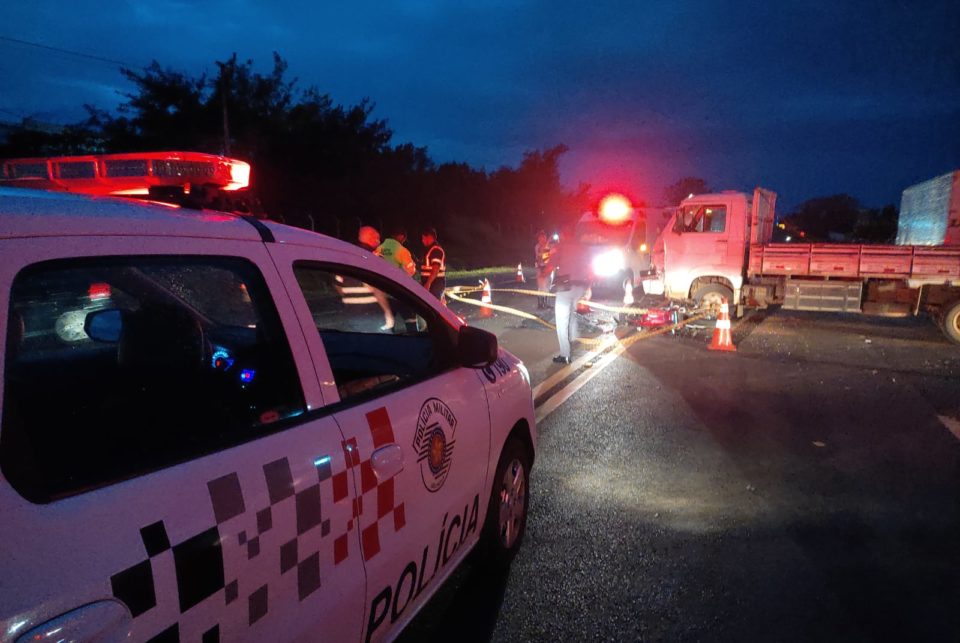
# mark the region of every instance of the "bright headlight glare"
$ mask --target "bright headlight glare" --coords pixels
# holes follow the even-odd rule
[[[611,276],[621,271],[625,268],[625,260],[623,252],[619,249],[611,249],[596,256],[593,260],[592,265],[593,271],[596,276],[603,277]]]

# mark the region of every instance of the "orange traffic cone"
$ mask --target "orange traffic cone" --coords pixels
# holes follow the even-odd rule
[[[480,313],[480,317],[492,317],[493,311],[489,304],[492,304],[492,299],[491,288],[488,280],[484,279],[482,282],[482,289]]]
[[[522,264],[518,263],[518,265],[516,277],[516,282],[521,283],[525,283],[525,278],[522,269]]]
[[[729,307],[727,302],[723,302],[721,305],[711,343],[708,347],[709,350],[715,350],[731,352],[736,352],[736,348],[732,342],[731,329],[731,323],[729,315]]]

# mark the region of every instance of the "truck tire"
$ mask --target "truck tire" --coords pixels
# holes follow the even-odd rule
[[[693,292],[692,296],[697,308],[707,308],[707,317],[715,317],[720,308],[720,304],[725,302],[733,306],[733,293],[731,289],[721,284],[711,283],[702,286]]]
[[[502,570],[508,567],[519,549],[525,532],[529,500],[529,478],[531,461],[527,450],[521,441],[513,437],[507,441],[500,456],[492,486],[488,509],[483,528],[479,550],[483,562],[496,570]]]
[[[960,344],[960,299],[944,307],[941,317],[941,326],[943,331],[948,338],[955,343]]]

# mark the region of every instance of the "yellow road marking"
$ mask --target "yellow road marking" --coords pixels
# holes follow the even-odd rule
[[[534,389],[534,400],[541,391],[548,390],[584,364],[598,355],[602,355],[590,369],[585,371],[542,403],[535,408],[537,423],[542,421],[594,377],[604,368],[612,363],[631,346],[639,341],[670,332],[702,317],[702,313],[684,321],[652,331],[632,335],[623,339],[617,339],[614,335],[608,346],[613,346],[612,351],[606,347],[583,356],[563,369],[559,371],[543,382]]]
[[[554,386],[565,379],[572,373],[578,370],[589,361],[599,356],[616,343],[616,338],[609,338],[606,343],[600,343],[598,348],[585,354],[559,370],[555,373],[539,384],[533,390],[533,396],[535,400],[542,392],[547,391]]]
[[[548,416],[601,371],[615,361],[620,354],[626,350],[627,345],[621,344],[605,354],[592,368],[584,372],[536,408],[536,420],[538,424]]]

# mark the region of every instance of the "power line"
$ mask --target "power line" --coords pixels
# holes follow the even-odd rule
[[[77,57],[126,68],[131,68],[146,69],[139,65],[132,65],[123,61],[85,53],[52,46],[39,43],[6,36],[0,35],[0,41],[4,41],[36,48]]]

